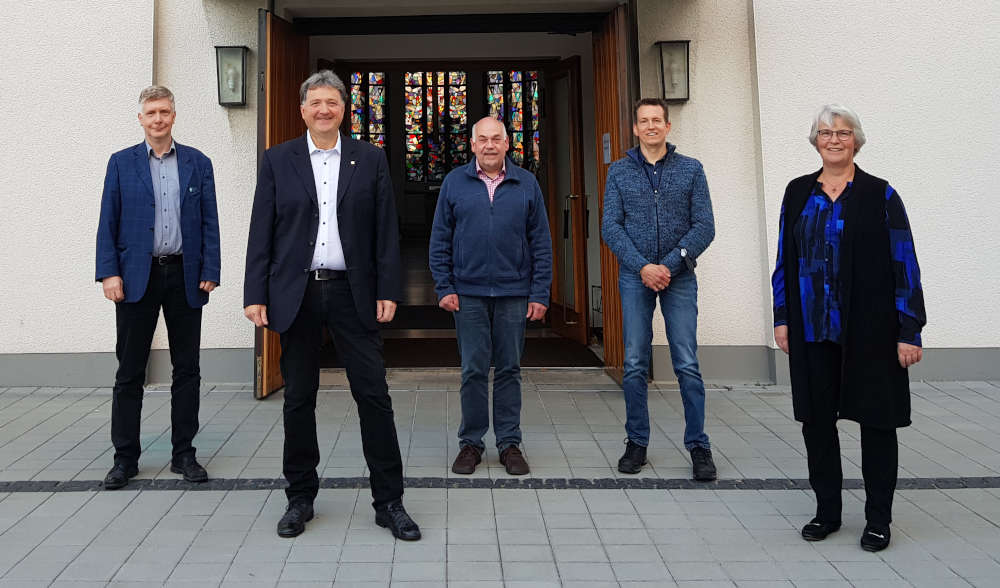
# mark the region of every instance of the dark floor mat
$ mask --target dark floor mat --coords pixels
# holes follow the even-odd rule
[[[452,313],[443,310],[435,305],[399,305],[392,322],[379,328],[388,331],[395,330],[438,329],[454,329],[455,325]],[[531,321],[525,326],[529,329],[544,328],[544,323],[539,321]]]
[[[433,339],[385,339],[384,353],[386,367],[460,367],[460,361],[456,340],[447,338]],[[521,367],[599,367],[603,365],[599,358],[587,347],[571,340],[553,337],[527,338]],[[332,368],[343,367],[332,345],[326,345],[323,351],[321,362],[322,368]]]

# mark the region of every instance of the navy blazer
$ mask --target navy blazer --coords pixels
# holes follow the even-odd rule
[[[123,280],[124,302],[138,302],[143,296],[147,287],[152,260],[155,207],[146,141],[115,153],[109,159],[105,180],[96,243],[96,281],[102,281],[105,277],[120,276]],[[196,149],[175,142],[178,168],[184,281],[187,302],[193,308],[199,308],[208,302],[209,294],[199,289],[200,281],[220,282],[220,243],[213,169],[209,158]]]
[[[249,230],[244,289],[244,306],[266,304],[269,329],[282,333],[290,327],[298,313],[306,288],[318,230],[319,206],[306,136],[299,137],[268,149],[262,157]],[[347,267],[348,280],[359,319],[371,330],[377,329],[375,300],[401,301],[401,267],[397,217],[386,155],[382,149],[341,135],[342,151],[336,203],[339,233]]]

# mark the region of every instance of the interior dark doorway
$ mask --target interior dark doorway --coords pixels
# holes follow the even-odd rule
[[[472,124],[487,115],[503,122],[511,142],[508,155],[514,163],[534,173],[546,193],[553,241],[555,273],[552,311],[544,322],[529,323],[524,365],[551,366],[601,366],[600,359],[587,348],[586,313],[576,313],[567,321],[574,308],[586,308],[586,276],[573,273],[585,270],[585,250],[573,251],[574,244],[583,244],[583,211],[573,201],[583,190],[581,154],[579,60],[399,61],[337,61],[318,59],[318,66],[335,70],[348,86],[350,105],[341,130],[344,135],[373,143],[385,150],[396,192],[404,270],[404,297],[394,321],[382,327],[387,367],[440,367],[460,365],[452,315],[438,308],[427,256],[431,226],[441,183],[448,172],[472,159],[469,143]],[[339,367],[335,346],[328,339],[323,357],[324,367]]]

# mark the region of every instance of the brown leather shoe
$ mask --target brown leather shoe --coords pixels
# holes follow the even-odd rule
[[[524,475],[529,473],[530,469],[522,453],[516,445],[512,445],[504,449],[500,454],[500,461],[505,467],[508,474],[513,475]]]
[[[458,474],[471,474],[475,471],[476,467],[482,460],[482,451],[473,445],[463,445],[454,461],[452,468],[452,472]]]

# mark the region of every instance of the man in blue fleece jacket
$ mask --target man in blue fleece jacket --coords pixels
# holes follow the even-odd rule
[[[619,472],[637,474],[645,463],[650,434],[647,395],[647,386],[652,336],[652,316],[658,298],[665,323],[673,368],[679,382],[686,420],[684,444],[691,454],[694,479],[704,481],[716,479],[716,473],[708,436],[704,433],[705,391],[696,354],[697,308],[697,282],[694,271],[695,261],[714,238],[714,221],[705,174],[699,161],[676,152],[676,147],[665,140],[670,129],[667,104],[664,100],[648,98],[637,102],[633,110],[633,131],[640,144],[610,166],[606,183],[602,224],[603,239],[618,259],[625,354],[623,388],[626,407],[626,449],[618,464]]]
[[[443,181],[437,202],[429,249],[429,261],[440,308],[453,313],[462,365],[460,448],[451,471],[460,474],[472,474],[486,449],[482,438],[489,428],[488,379],[491,361],[494,365],[493,420],[498,456],[510,475],[527,475],[530,469],[519,448],[521,399],[520,359],[523,351],[526,320],[542,320],[549,304],[552,256],[548,221],[542,193],[535,177],[506,158],[509,143],[504,126],[494,118],[484,118],[474,125],[471,145],[475,160],[450,172]]]

